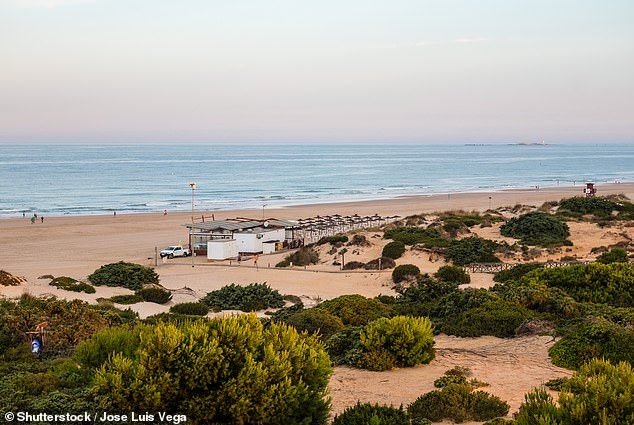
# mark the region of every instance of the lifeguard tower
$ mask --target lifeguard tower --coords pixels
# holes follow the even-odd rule
[[[587,182],[584,191],[586,197],[591,197],[595,196],[597,190],[593,183],[591,182]]]

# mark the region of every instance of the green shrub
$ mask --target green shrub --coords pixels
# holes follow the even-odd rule
[[[38,298],[28,295],[22,295],[17,302],[7,301],[1,304],[0,317],[0,330],[3,335],[5,349],[20,346],[29,347],[30,341],[27,332],[34,331],[37,324],[46,320],[49,332],[42,349],[43,353],[54,353],[60,350],[66,350],[73,347],[78,343],[89,338],[95,333],[115,323],[120,318],[112,316],[109,312],[101,311],[85,302],[77,300],[69,301],[52,298]]]
[[[310,247],[302,247],[295,252],[285,257],[286,258],[275,267],[288,267],[291,263],[295,266],[307,266],[313,264],[317,264],[319,261],[319,254],[314,250]],[[286,264],[288,265],[280,265],[280,263]]]
[[[437,272],[434,275],[434,277],[442,281],[460,284],[467,284],[471,282],[470,276],[463,268],[455,266],[446,265],[439,268]]]
[[[180,314],[185,315],[189,315],[206,316],[209,311],[209,306],[201,302],[188,302],[174,305],[170,309],[170,313]]]
[[[615,263],[629,263],[628,253],[625,249],[621,248],[613,248],[612,250],[603,253],[597,258],[597,262],[604,264]]]
[[[393,259],[386,257],[382,257],[369,261],[365,266],[365,270],[379,270],[379,265],[381,270],[393,269],[397,265]]]
[[[518,280],[525,275],[530,272],[534,270],[542,267],[541,265],[532,263],[528,263],[524,264],[518,264],[509,269],[501,271],[495,274],[493,280],[496,282],[502,283],[513,280]]]
[[[544,386],[551,390],[555,391],[559,391],[563,389],[564,385],[568,382],[570,378],[554,378],[544,383]]]
[[[500,260],[493,254],[498,244],[492,241],[473,236],[466,238],[452,241],[445,254],[446,259],[453,262],[457,266],[462,266],[471,263],[485,263],[500,262]]]
[[[405,245],[409,245],[420,244],[428,248],[436,246],[447,246],[448,240],[443,237],[439,229],[435,228],[407,227],[396,227],[386,231],[384,234],[384,238],[403,243]]]
[[[395,284],[397,284],[409,278],[414,278],[420,274],[420,269],[416,265],[410,264],[403,264],[405,265],[400,265],[395,268],[392,273],[392,279]]]
[[[349,240],[348,236],[341,234],[331,236],[323,237],[317,242],[317,245],[322,245],[328,243],[332,245],[335,245],[340,246],[345,243]]]
[[[488,302],[479,307],[466,310],[454,316],[448,317],[442,325],[441,331],[449,335],[454,335],[462,337],[477,337],[485,335],[496,336],[502,338],[515,336],[516,330],[525,322],[534,317],[534,314],[528,310],[514,303],[506,301],[500,301],[498,302]]]
[[[525,396],[525,401],[521,406],[516,418],[516,425],[551,424],[557,425],[580,424],[634,425],[634,404],[631,400],[634,393],[634,373],[631,364],[624,362],[614,365],[605,360],[594,359],[582,366],[563,386],[558,398],[558,405],[554,402],[552,397],[542,388],[535,389]]]
[[[495,285],[491,290],[499,294],[508,301],[515,302],[528,309],[543,313],[548,313],[552,315],[557,319],[569,319],[581,316],[582,312],[580,304],[561,289],[556,287],[550,287],[544,282],[531,276],[517,281],[509,281],[503,284]]]
[[[614,218],[623,219],[631,219],[630,215],[634,210],[634,205],[624,200],[612,200],[605,197],[575,197],[561,200],[559,211],[562,212],[569,211],[578,214],[593,214],[597,219],[606,220],[610,220]],[[615,210],[619,213],[615,218],[612,214]]]
[[[422,317],[418,318],[403,316],[397,316],[390,319],[381,318],[367,324],[360,332],[360,342],[366,353],[388,355],[392,358],[395,365],[399,367],[408,367],[416,365],[429,363],[434,357],[434,343],[432,325],[429,319]],[[374,370],[383,370],[366,363],[365,367]]]
[[[509,405],[497,397],[482,391],[472,392],[472,387],[468,385],[450,384],[440,389],[422,395],[407,407],[413,425],[424,419],[437,422],[447,418],[459,423],[467,420],[484,421],[506,415],[509,409]]]
[[[178,326],[166,323],[143,327],[139,346],[131,358],[116,353],[96,371],[93,391],[103,405],[117,412],[135,411],[140,408],[152,412],[176,412],[187,416],[187,423],[200,424],[222,423],[311,424],[325,424],[329,413],[327,386],[332,370],[328,356],[317,337],[299,334],[293,327],[273,323],[266,329],[254,314],[227,318],[194,321]]]
[[[493,419],[484,423],[483,425],[514,425],[516,422],[512,420],[499,417],[494,419]]]
[[[127,357],[131,357],[138,347],[140,330],[138,329],[131,329],[114,327],[105,329],[95,334],[89,339],[78,344],[74,351],[74,358],[84,366],[91,368],[96,368],[100,366],[114,354],[120,353]]]
[[[90,285],[72,278],[64,276],[62,276],[53,279],[49,284],[49,285],[65,290],[76,292],[84,292],[90,294],[96,292],[95,288]]]
[[[340,318],[344,325],[364,325],[369,322],[389,314],[389,308],[376,299],[366,298],[360,295],[356,294],[354,295],[345,295],[329,300],[325,301],[315,308],[322,310]]]
[[[256,311],[271,308],[279,308],[284,306],[284,301],[282,296],[278,291],[271,288],[265,283],[252,283],[244,287],[234,284],[227,285],[220,289],[209,293],[200,301],[215,309],[227,310]]]
[[[358,365],[363,355],[363,348],[360,343],[360,336],[361,326],[351,326],[341,331],[334,334],[326,340],[326,348],[334,365],[346,364],[352,366]]]
[[[345,327],[340,318],[331,314],[326,311],[312,308],[304,310],[291,315],[285,322],[290,325],[295,327],[299,331],[306,331],[310,334],[319,333],[325,339],[329,338],[333,334],[342,330]]]
[[[110,301],[114,303],[125,305],[135,304],[141,302],[145,301],[144,300],[142,296],[138,294],[127,294],[123,295],[116,295],[109,298]]]
[[[614,263],[609,264],[593,263],[589,264],[536,270],[529,276],[545,283],[550,287],[559,287],[579,302],[603,303],[621,307],[634,307],[634,265],[623,263]]]
[[[161,288],[146,288],[135,291],[135,294],[141,296],[143,300],[147,302],[151,302],[159,304],[164,304],[171,300],[172,296],[171,292]]]
[[[405,251],[405,246],[402,242],[398,241],[394,241],[385,245],[382,252],[382,257],[387,257],[393,259],[397,259],[401,257]]]
[[[124,287],[133,290],[141,289],[144,284],[159,284],[159,276],[153,269],[140,265],[121,261],[121,262],[109,264],[102,266],[97,270],[88,276],[88,280],[94,285],[99,286],[115,286]]]
[[[283,268],[288,267],[290,266],[290,262],[287,260],[285,259],[279,262],[274,266],[277,268]]]
[[[342,268],[344,270],[350,270],[365,269],[366,264],[362,262],[356,261],[348,261],[350,262],[346,262]]]
[[[335,416],[332,425],[361,425],[365,424],[370,425],[409,425],[409,418],[401,406],[399,409],[387,406],[381,406],[377,404],[363,403],[358,402],[355,406],[346,408],[341,414]]]
[[[627,361],[634,365],[634,331],[631,327],[613,323],[604,319],[593,319],[588,323],[582,324],[576,331],[558,341],[549,351],[553,364],[570,369],[577,369],[584,363],[594,358],[603,358],[612,362]]]
[[[445,372],[443,376],[439,378],[434,381],[434,386],[437,388],[442,388],[451,384],[470,385],[464,373],[456,369],[452,369]]]
[[[530,245],[548,246],[552,245],[566,243],[567,237],[570,235],[568,225],[554,216],[540,211],[534,211],[512,219],[507,222],[500,227],[500,232],[504,236],[520,239],[523,244]]]

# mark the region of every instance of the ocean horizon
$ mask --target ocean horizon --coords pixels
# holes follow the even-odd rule
[[[189,211],[191,207],[191,190],[188,182],[196,182],[195,208],[202,211],[233,210],[365,200],[388,199],[405,196],[501,190],[518,188],[572,186],[592,181],[598,184],[634,181],[634,146],[626,144],[556,144],[534,145],[506,144],[464,144],[446,145],[206,145],[202,144],[182,145],[154,144],[122,145],[0,145],[0,219],[35,213],[46,216],[140,213],[163,211]]]

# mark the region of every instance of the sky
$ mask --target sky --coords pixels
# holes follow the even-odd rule
[[[136,142],[179,143],[287,143],[318,142],[343,143],[487,143],[543,140],[554,143],[634,143],[634,1],[625,0],[224,0],[0,0],[0,143],[121,143]]]

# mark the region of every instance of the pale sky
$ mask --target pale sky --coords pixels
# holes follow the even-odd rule
[[[634,1],[630,0],[250,0],[0,0],[0,143],[53,142],[325,142],[486,143],[545,140],[549,142],[634,142]]]

